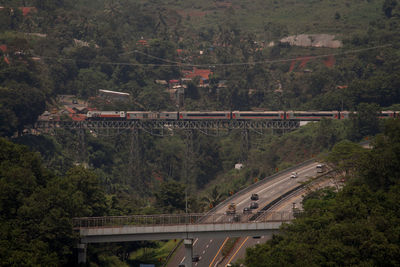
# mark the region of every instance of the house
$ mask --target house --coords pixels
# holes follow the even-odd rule
[[[86,120],[86,114],[69,114],[69,117],[74,121],[82,121]]]
[[[37,12],[37,8],[35,7],[18,7],[20,8],[17,8],[21,10],[24,17],[25,17],[30,14],[32,13],[36,13]]]
[[[175,102],[177,105],[182,106],[183,104],[184,88],[181,86],[177,86],[174,88],[170,88],[166,90],[169,94],[171,100]]]
[[[179,79],[172,79],[168,81],[168,84],[170,88],[173,88],[175,86],[180,85],[180,83]]]
[[[4,61],[8,64],[10,64],[9,60],[7,56],[8,56],[7,51],[7,45],[3,45],[5,44],[1,45],[0,46],[0,50],[3,52],[4,56]]]
[[[164,85],[168,85],[168,82],[165,80],[155,80],[156,85],[157,84]]]
[[[221,88],[226,88],[227,86],[227,80],[222,80],[218,81],[218,86],[216,87]]]
[[[139,46],[148,47],[149,45],[147,41],[148,40],[143,39],[143,37],[138,41],[137,41],[136,45]]]
[[[209,82],[209,77],[214,73],[209,69],[198,69],[195,67],[191,70],[182,70],[183,75],[185,79],[192,79],[196,77],[200,77],[199,85],[200,87],[204,87],[208,86]]]

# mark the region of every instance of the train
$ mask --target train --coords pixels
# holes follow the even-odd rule
[[[335,119],[340,120],[349,118],[351,114],[357,112],[343,111],[88,111],[86,115],[86,120],[164,120],[168,121],[187,120],[224,120],[222,121],[231,120],[288,120],[311,121],[319,121],[323,119]],[[378,114],[378,118],[393,118],[400,117],[400,111],[383,111]]]

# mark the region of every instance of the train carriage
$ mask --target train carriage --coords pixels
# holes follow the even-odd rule
[[[396,112],[394,111],[381,111],[378,115],[379,118],[382,119],[389,118],[393,118],[397,117],[396,114]]]
[[[88,111],[86,115],[88,120],[121,120],[125,119],[125,117],[126,113],[123,111]]]
[[[230,120],[231,118],[231,112],[229,111],[183,111],[179,112],[179,119],[182,120]]]
[[[313,121],[318,121],[324,119],[322,118],[329,119],[339,119],[339,112],[337,111],[290,111],[286,112],[286,119],[291,120]]]
[[[283,111],[233,111],[232,114],[232,119],[241,120],[281,120],[285,119],[285,112]]]
[[[165,112],[167,111],[160,112],[140,111],[127,111],[126,116],[127,120],[177,120],[178,118],[178,113],[176,112]]]
[[[350,114],[354,113],[353,112],[347,111],[340,111],[340,117],[341,121],[343,119],[348,119],[350,118]]]

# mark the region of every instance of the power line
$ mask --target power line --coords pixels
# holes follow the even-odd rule
[[[334,53],[318,55],[303,56],[294,58],[284,59],[279,59],[248,62],[219,63],[197,64],[193,64],[173,61],[154,56],[137,50],[132,51],[120,54],[121,55],[127,55],[131,54],[136,53],[165,62],[170,64],[141,63],[120,62],[104,61],[99,61],[85,60],[66,58],[58,57],[36,56],[45,59],[50,59],[86,63],[104,65],[127,66],[136,66],[159,67],[178,67],[182,66],[191,67],[199,67],[222,66],[240,66],[251,65],[266,64],[281,63],[295,61],[303,59],[313,59],[324,58],[332,56],[338,56],[350,54],[354,54],[362,52],[384,48],[392,46],[390,43],[386,45],[377,46],[366,48],[356,49]]]

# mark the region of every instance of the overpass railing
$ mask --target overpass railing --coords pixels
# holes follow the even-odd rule
[[[161,226],[168,225],[209,224],[239,223],[252,222],[254,214],[252,213],[244,214],[240,213],[227,215],[228,214],[213,214],[198,213],[194,214],[171,214],[149,215],[114,216],[102,217],[93,217],[73,218],[73,228],[89,228],[110,227],[133,226]],[[293,212],[282,212],[266,211],[257,213],[261,219],[255,221],[260,222],[286,222],[294,219]]]

